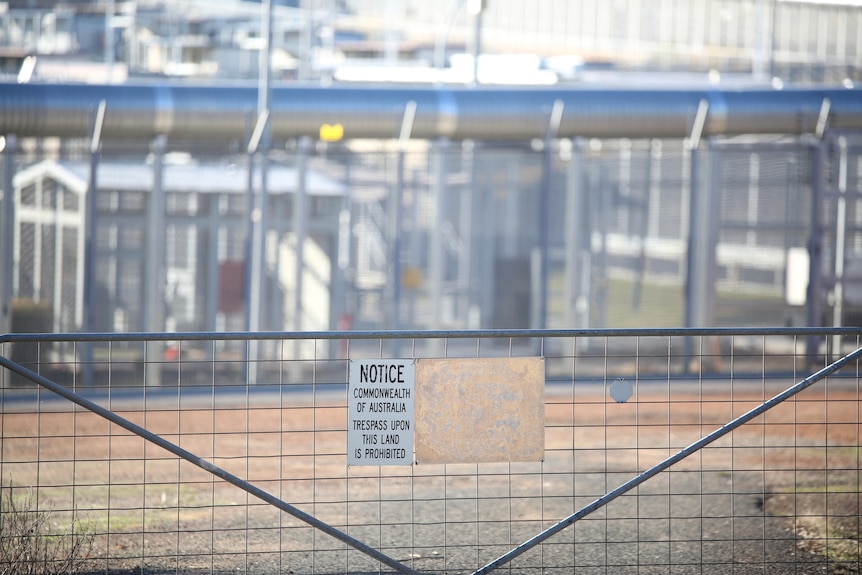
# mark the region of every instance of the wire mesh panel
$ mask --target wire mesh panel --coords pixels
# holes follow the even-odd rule
[[[296,334],[163,334],[110,336],[6,336],[0,347],[0,474],[2,478],[2,570],[14,573],[17,549],[25,542],[46,555],[59,544],[80,571],[304,573],[468,573],[494,570],[498,559],[525,544],[499,568],[517,573],[667,573],[858,572],[860,568],[860,432],[860,383],[854,355],[842,369],[810,379],[810,385],[610,500],[602,498],[859,347],[859,332],[848,330],[715,330],[376,332]],[[452,379],[459,377],[459,361],[496,357],[544,358],[544,460],[508,461],[397,465],[348,465],[348,384],[350,361],[449,358]],[[13,529],[21,518],[46,517],[28,539]],[[248,362],[252,343],[273,347],[276,359]],[[14,359],[22,348],[30,352],[32,377]],[[73,403],[46,388],[53,382],[80,402]],[[156,344],[167,352],[157,362],[147,348]],[[535,537],[562,522],[567,524],[539,542]],[[156,435],[158,443],[135,434],[137,428]],[[813,337],[819,356],[805,355]],[[388,558],[385,564],[362,545]]]

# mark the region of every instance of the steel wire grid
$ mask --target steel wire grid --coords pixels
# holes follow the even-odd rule
[[[5,367],[23,366],[311,516],[392,559],[404,572],[461,573],[492,570],[494,561],[710,433],[859,347],[859,330],[642,330],[312,333],[308,334],[5,335],[0,351]],[[851,573],[860,571],[860,385],[855,360],[590,513],[498,567],[513,573],[616,573]],[[93,548],[82,568],[95,572],[147,572],[348,573],[391,572],[393,568],[199,467],[7,369],[0,371],[0,473],[3,483],[3,549],[10,543],[10,502],[50,516],[45,533],[50,541],[68,540],[70,531],[92,537]],[[543,462],[391,466],[346,466],[347,358],[476,358],[539,355],[545,358],[545,457]],[[821,355],[805,356],[813,337]]]

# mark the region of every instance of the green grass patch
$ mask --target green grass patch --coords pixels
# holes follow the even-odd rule
[[[685,326],[685,285],[651,281],[639,282],[632,278],[613,277],[604,282],[595,282],[589,303],[591,326],[611,328],[670,328]],[[719,326],[770,326],[783,325],[785,321],[786,305],[781,296],[741,290],[718,289],[716,295],[714,325]],[[562,277],[555,277],[551,284],[552,295],[549,305],[550,318],[563,318],[565,307]]]

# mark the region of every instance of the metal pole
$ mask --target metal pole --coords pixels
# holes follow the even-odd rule
[[[431,229],[429,241],[429,283],[428,287],[430,304],[429,309],[430,314],[428,328],[433,330],[440,328],[442,311],[442,294],[444,279],[444,256],[442,228],[446,218],[447,208],[447,191],[446,186],[447,156],[449,144],[448,140],[442,139],[435,142],[432,152],[432,168],[433,188],[435,196],[434,224]]]
[[[474,196],[478,195],[476,188],[475,172],[473,168],[476,143],[471,140],[461,142],[461,170],[467,173],[467,185],[462,187],[459,194],[457,267],[458,271],[457,287],[458,293],[458,302],[455,309],[464,326],[471,327],[476,325],[473,320],[475,315],[472,308],[472,280],[471,275],[473,259],[473,237],[474,231],[473,204]]]
[[[257,153],[265,134],[268,121],[268,112],[264,111],[259,114],[247,148],[248,160],[247,189],[248,187],[246,252],[245,289],[246,331],[260,331],[260,311],[262,291],[261,287],[263,268],[265,209],[266,204],[265,167],[261,165],[261,184],[259,192],[255,189],[254,181]],[[247,381],[256,381],[256,366],[258,342],[249,340],[246,350]],[[265,154],[261,154],[261,163],[263,163]]]
[[[599,245],[595,270],[595,276],[599,285],[593,290],[596,309],[596,325],[600,327],[607,327],[607,314],[609,294],[609,259],[608,254],[609,234],[612,203],[612,191],[607,173],[604,168],[597,166],[595,176],[595,187],[596,191],[593,212],[596,224],[595,228],[599,230]]]
[[[583,278],[588,268],[587,259],[589,255],[588,236],[584,226],[588,220],[585,213],[585,203],[583,180],[583,168],[584,138],[575,138],[572,142],[572,154],[569,163],[565,218],[565,260],[567,281],[565,281],[566,297],[565,301],[566,309],[565,317],[572,327],[583,328],[588,326],[588,314],[583,313],[588,309],[587,299],[589,294],[585,292]]]
[[[396,181],[389,198],[391,207],[389,219],[389,243],[390,247],[389,260],[390,277],[389,284],[391,298],[391,306],[389,310],[389,324],[392,330],[400,330],[400,314],[402,269],[401,262],[401,223],[403,208],[404,174],[405,151],[404,146],[399,146],[396,161]],[[397,339],[394,343],[397,348]]]
[[[391,252],[390,259],[392,299],[391,324],[392,329],[396,330],[400,329],[401,285],[402,274],[401,261],[401,223],[403,210],[405,154],[412,130],[417,104],[415,100],[409,100],[406,105],[399,135],[396,171],[396,183],[393,194],[390,199],[392,206],[390,222],[391,228],[390,232]]]
[[[13,288],[14,260],[15,249],[14,240],[15,215],[14,188],[15,155],[17,144],[16,136],[7,134],[3,140],[4,145],[2,149],[4,160],[2,244],[0,248],[0,270],[4,270],[0,277],[0,316],[0,333],[11,333],[11,324]]]
[[[293,227],[295,243],[295,286],[293,302],[294,306],[293,331],[303,331],[303,278],[305,273],[304,246],[307,234],[307,199],[308,195],[307,184],[307,167],[311,146],[311,140],[307,137],[299,138],[297,153],[297,173],[296,192],[294,196]]]
[[[711,207],[710,196],[711,190],[707,184],[709,175],[703,173],[704,164],[710,159],[702,157],[700,147],[691,150],[691,179],[689,233],[687,248],[687,269],[685,307],[685,327],[706,327],[710,269],[709,245],[710,233],[710,211]],[[688,347],[686,357],[688,366],[694,356],[694,347]]]
[[[299,332],[303,330],[303,298],[303,287],[305,272],[304,249],[307,233],[307,224],[308,198],[307,181],[308,159],[311,149],[311,139],[306,136],[302,136],[297,143],[296,189],[294,194],[293,215],[294,248],[295,264],[295,280],[293,298],[293,330]],[[302,351],[301,341],[297,339],[293,341],[293,360],[300,360]],[[291,363],[292,377],[300,377],[301,362],[295,361]]]
[[[715,138],[711,136],[707,139],[710,144],[708,148],[709,158],[709,170],[707,182],[707,194],[706,198],[708,205],[704,221],[706,228],[704,251],[705,255],[705,281],[703,286],[703,298],[704,302],[702,323],[704,327],[715,325],[716,293],[716,282],[718,274],[717,265],[717,249],[720,229],[721,197],[721,160],[720,149],[713,145]]]
[[[246,197],[246,233],[244,251],[244,262],[243,277],[244,286],[243,293],[245,318],[244,329],[251,332],[252,322],[252,288],[257,285],[253,279],[252,265],[254,249],[253,237],[255,232],[256,198],[254,179],[256,160],[255,155],[257,150],[253,147],[251,138],[247,148]]]
[[[842,321],[844,298],[846,237],[847,217],[847,146],[845,137],[841,136],[838,140],[838,168],[837,189],[838,193],[836,209],[836,230],[834,270],[835,282],[833,293],[834,294],[832,327],[841,327]],[[840,334],[833,335],[832,357],[840,357],[840,350],[842,338]]]
[[[153,167],[153,182],[148,209],[146,276],[146,282],[144,302],[144,331],[155,332],[163,331],[165,327],[165,298],[166,248],[165,199],[163,183],[163,175],[164,155],[166,147],[166,136],[159,135],[155,137],[152,143]],[[151,386],[160,385],[163,342],[151,341],[146,344],[146,383]]]
[[[106,108],[106,101],[102,100],[93,115],[90,148],[89,180],[86,199],[84,229],[85,247],[83,299],[82,332],[94,332],[93,317],[93,310],[95,302],[95,287],[96,273],[95,260],[96,252],[94,239],[96,231],[96,197],[98,188],[97,175],[101,149],[101,134]]]
[[[273,9],[271,0],[262,0],[261,9],[261,37],[264,41],[259,57],[259,64],[258,77],[259,81],[258,98],[258,112],[268,111],[270,107],[271,61],[271,53],[272,35],[271,30]],[[264,134],[264,142],[266,143],[267,134]]]
[[[246,330],[251,331],[257,331],[259,322],[260,262],[260,252],[261,244],[259,236],[262,205],[261,200],[255,186],[255,175],[257,155],[268,119],[268,113],[264,111],[258,115],[247,149],[248,158],[247,187],[248,196],[247,207],[246,268],[246,289],[245,293],[246,305]]]
[[[433,65],[436,70],[441,71],[445,68],[448,39],[451,29],[461,7],[465,0],[451,0],[447,9],[447,13],[443,20],[442,28],[437,33],[435,37],[433,60]],[[438,83],[442,77],[438,76]]]
[[[811,202],[810,233],[808,242],[809,262],[809,281],[806,291],[807,317],[807,325],[811,327],[822,326],[822,320],[823,246],[822,203],[824,201],[826,181],[828,140],[818,140],[812,151],[812,164],[811,185],[812,193]],[[819,336],[811,335],[806,339],[806,353],[808,364],[812,365],[817,362],[820,340]]]
[[[269,229],[269,199],[268,186],[269,144],[265,135],[258,156],[258,166],[260,175],[257,202],[256,224],[254,239],[255,256],[254,261],[254,268],[256,272],[252,280],[257,284],[251,295],[256,304],[256,310],[252,320],[253,324],[252,331],[270,328],[261,324],[269,315],[270,311],[265,306],[267,287],[266,258],[266,240]]]
[[[426,234],[421,230],[417,224],[420,220],[420,215],[422,212],[420,207],[421,201],[420,194],[427,196],[427,191],[425,187],[421,186],[418,182],[419,176],[418,169],[411,172],[412,204],[412,209],[410,218],[413,224],[409,238],[408,252],[414,265],[416,265]],[[407,315],[411,328],[415,327],[416,323],[416,304],[418,297],[417,293],[421,285],[415,285],[409,294]],[[427,154],[433,153],[433,149],[425,152],[427,160]]]
[[[269,118],[270,111],[269,107],[270,97],[271,28],[272,8],[271,0],[263,0],[261,7],[261,34],[264,44],[259,55],[258,120],[249,144],[249,151],[253,156],[259,151],[260,185],[258,190],[253,220],[251,275],[249,299],[249,331],[258,331],[260,328],[263,293],[265,250],[268,204],[268,156],[271,132]],[[254,182],[253,161],[251,165],[250,181]]]
[[[244,291],[245,331],[258,331],[259,313],[260,274],[257,265],[260,246],[258,235],[260,213],[256,189],[254,184],[258,141],[255,137],[259,127],[267,120],[265,115],[259,115],[256,126],[248,147],[247,184],[247,211],[244,277]],[[249,341],[244,348],[245,381],[250,381],[256,379],[257,341]]]
[[[716,262],[716,252],[720,193],[719,178],[719,152],[717,147],[711,146],[707,150],[709,155],[703,158],[700,147],[692,158],[692,177],[687,275],[686,290],[686,327],[706,327],[714,323]],[[686,356],[688,368],[692,368],[693,346],[688,346]]]
[[[476,86],[479,82],[479,62],[481,51],[482,18],[486,0],[468,0],[468,11],[474,15],[474,40],[472,48],[473,63],[472,80],[472,85]]]
[[[248,331],[259,331],[260,325],[261,280],[264,242],[264,235],[267,198],[266,175],[266,158],[270,138],[269,115],[270,78],[269,65],[271,4],[269,0],[265,0],[261,7],[261,20],[262,36],[265,41],[259,57],[258,110],[256,121],[247,148],[248,158],[248,231],[246,253],[248,265],[246,272],[246,327]],[[259,190],[255,191],[255,177],[256,161],[259,151],[263,152],[260,156],[260,167],[261,177]]]
[[[217,326],[216,319],[219,312],[219,260],[218,255],[219,233],[219,207],[220,199],[210,202],[207,220],[206,274],[207,278],[204,330],[215,331]],[[207,346],[208,357],[211,359],[212,346]]]
[[[549,267],[551,243],[551,226],[553,206],[552,197],[553,177],[553,156],[554,150],[552,144],[557,135],[562,119],[564,104],[562,100],[555,100],[551,112],[544,140],[541,198],[539,228],[540,238],[539,295],[538,316],[534,322],[537,328],[543,329],[547,327],[547,305],[549,286]]]
[[[82,323],[81,328],[85,333],[94,331],[95,286],[96,280],[96,247],[95,240],[97,221],[97,212],[96,208],[98,188],[97,175],[101,149],[101,133],[106,110],[106,101],[102,100],[94,114],[92,120],[90,151],[89,180],[85,202],[84,225],[84,270]],[[82,348],[84,368],[83,372],[84,384],[88,386],[93,385],[93,344],[85,343]]]
[[[264,40],[259,60],[258,113],[264,115],[264,120],[261,127],[259,150],[260,183],[256,243],[257,288],[252,295],[259,302],[255,319],[256,329],[260,328],[261,317],[268,317],[269,310],[262,310],[265,290],[265,283],[266,237],[268,229],[268,173],[271,132],[271,123],[269,122],[271,90],[272,13],[273,9],[271,0],[263,0],[261,7],[261,36]]]
[[[480,329],[493,327],[495,302],[495,265],[501,258],[505,238],[500,238],[495,225],[502,212],[495,191],[488,186],[479,187],[477,207],[474,213],[473,221],[478,223],[474,232],[478,248],[478,279],[477,294],[481,317]],[[474,152],[473,173],[473,182],[478,180],[477,174],[480,169],[487,169],[484,159],[480,166],[478,157]],[[507,198],[510,194],[509,190],[504,188],[504,193]]]
[[[769,88],[712,87],[701,89],[663,89],[640,86],[587,90],[577,86],[560,86],[555,88],[476,86],[471,89],[434,85],[392,88],[339,85],[326,87],[294,84],[271,88],[273,100],[279,99],[273,114],[273,137],[284,140],[317,135],[322,124],[337,120],[352,138],[391,139],[402,116],[405,102],[412,98],[422,105],[422,117],[414,127],[413,138],[513,142],[545,137],[548,110],[556,99],[564,100],[568,113],[557,137],[622,138],[682,138],[691,135],[692,106],[702,99],[716,101],[719,113],[704,130],[704,135],[809,134],[822,99],[831,99],[830,129],[858,130],[862,119],[861,88],[802,88],[782,91]],[[92,104],[105,97],[113,111],[116,102],[123,110],[122,120],[105,126],[104,137],[129,139],[160,134],[182,141],[226,142],[234,138],[257,99],[256,86],[149,85],[134,83],[124,85],[26,84],[0,83],[0,133],[14,133],[20,138],[56,136],[63,138],[88,137],[88,114]]]
[[[640,242],[632,306],[632,310],[639,310],[642,300],[643,283],[645,279],[647,264],[647,243],[652,223],[652,214],[658,210],[661,180],[661,140],[653,139],[650,142],[650,155],[647,163],[646,186],[646,192],[639,210],[640,216]]]
[[[708,220],[709,201],[704,195],[710,191],[704,190],[699,151],[700,143],[708,111],[708,100],[702,99],[699,104],[693,123],[691,133],[687,141],[689,152],[689,210],[688,237],[686,259],[685,306],[685,327],[703,327],[702,307],[706,304],[703,300],[705,277],[705,237],[707,232],[705,224]],[[694,351],[692,337],[686,337],[684,346],[685,370],[690,369]]]
[[[245,273],[246,327],[247,331],[260,331],[261,305],[263,298],[263,268],[266,235],[267,193],[267,158],[270,134],[269,117],[272,7],[271,0],[264,0],[261,4],[261,37],[264,41],[258,60],[258,86],[257,119],[248,146],[248,226],[246,252],[247,261]],[[246,382],[255,382],[257,378],[258,342],[249,341],[246,348]],[[260,150],[260,188],[255,192],[255,172],[257,155]]]

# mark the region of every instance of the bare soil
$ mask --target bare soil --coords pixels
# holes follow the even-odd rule
[[[235,405],[165,405],[117,412],[208,462],[255,485],[420,571],[467,573],[761,402],[761,393],[682,393],[645,392],[623,405],[607,400],[601,387],[548,398],[546,409],[546,460],[542,463],[393,467],[346,467],[346,407],[311,397],[270,397],[246,407],[248,399],[238,398]],[[736,431],[624,497],[549,540],[541,554],[531,552],[513,564],[526,570],[545,565],[545,571],[603,572],[612,564],[617,572],[675,572],[693,564],[699,572],[805,572],[859,573],[860,539],[860,426],[857,390],[804,393]],[[97,536],[93,572],[217,572],[292,573],[379,572],[380,565],[296,519],[273,508],[209,473],[90,413],[44,409],[37,413],[0,413],[0,470],[5,488],[37,486],[41,505],[52,510],[58,526],[75,511]]]

